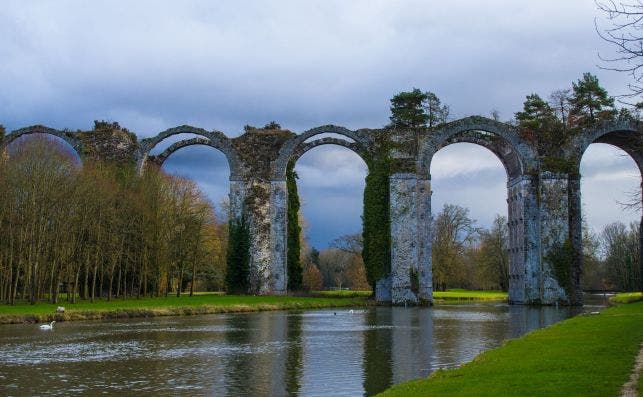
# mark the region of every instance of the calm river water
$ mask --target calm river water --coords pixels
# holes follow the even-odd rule
[[[37,325],[0,325],[0,395],[94,395],[99,394],[160,395],[271,396],[293,395],[312,396],[354,396],[375,394],[393,384],[425,376],[437,369],[454,367],[471,360],[482,351],[498,346],[505,340],[554,323],[573,315],[570,308],[508,306],[504,304],[438,305],[430,308],[379,307],[351,312],[347,309],[290,312],[284,311],[108,321],[69,322],[56,324],[53,331],[40,331]]]

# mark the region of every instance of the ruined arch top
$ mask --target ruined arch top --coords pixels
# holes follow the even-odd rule
[[[12,131],[12,132],[0,140],[0,150],[5,149],[10,144],[19,138],[23,136],[34,134],[42,134],[55,136],[63,140],[72,147],[75,152],[82,161],[82,144],[80,140],[73,135],[78,134],[51,128],[41,125],[36,125]]]
[[[584,130],[574,138],[570,147],[572,151],[571,156],[575,161],[575,170],[579,172],[582,158],[588,147],[593,143],[603,143],[612,145],[621,149],[634,159],[643,177],[643,134],[641,134],[640,123],[636,121],[628,120],[615,120],[617,121],[606,122],[598,127],[592,129]]]
[[[169,156],[174,152],[184,147],[196,145],[203,145],[212,147],[222,152],[227,159],[230,171],[230,180],[236,180],[241,178],[242,163],[236,150],[227,136],[219,131],[208,131],[204,129],[187,125],[183,125],[166,130],[153,137],[144,139],[140,141],[137,162],[137,169],[139,173],[143,172],[147,161],[150,157],[150,151],[164,140],[172,136],[182,134],[193,134],[201,136],[196,138],[185,139],[174,143],[157,156],[155,156],[158,164],[162,165]]]
[[[473,143],[486,148],[494,153],[504,165],[509,181],[536,169],[538,160],[536,152],[528,142],[520,136],[516,128],[510,125],[480,116],[472,116],[448,123],[433,131],[423,138],[419,148],[418,163],[418,168],[430,176],[430,168],[433,157],[440,149],[455,143]]]
[[[286,141],[279,151],[277,158],[271,165],[271,176],[273,180],[285,180],[286,170],[289,161],[298,159],[306,152],[318,146],[327,145],[338,145],[347,148],[357,154],[368,165],[368,155],[372,146],[372,139],[364,132],[350,130],[344,127],[333,125],[324,125],[306,131]],[[341,135],[351,139],[353,142],[337,138],[329,137],[325,137],[308,142],[305,142],[314,136],[331,133]]]

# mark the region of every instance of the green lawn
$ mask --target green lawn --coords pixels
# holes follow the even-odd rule
[[[459,289],[450,289],[446,291],[435,291],[433,294],[436,303],[440,303],[440,301],[498,301],[507,300],[508,296],[507,292],[497,291],[482,291]],[[314,296],[337,297],[370,297],[373,293],[370,291],[364,291],[343,290],[339,291],[315,291]]]
[[[0,324],[5,323],[40,322],[56,320],[61,321],[123,317],[137,317],[171,315],[207,314],[214,313],[271,310],[307,309],[332,307],[363,306],[374,303],[362,297],[306,297],[284,296],[245,296],[210,294],[199,294],[192,297],[184,296],[178,298],[174,296],[157,298],[135,299],[115,299],[111,301],[99,300],[93,303],[86,301],[80,301],[74,304],[63,302],[58,304],[40,303],[33,305],[26,303],[19,303],[14,306],[6,305],[0,305]],[[55,313],[57,306],[64,306],[66,310],[64,314]]]
[[[368,290],[362,290],[364,291],[356,290],[338,290],[334,291],[314,291],[313,294],[314,296],[331,297],[368,297],[372,296],[372,291]]]
[[[502,347],[482,353],[471,362],[456,369],[435,371],[429,378],[403,383],[385,391],[382,396],[583,396],[618,396],[622,386],[628,379],[643,338],[643,301],[607,309],[596,315],[581,315],[556,324],[550,327],[532,332],[521,338],[506,342]]]
[[[500,301],[508,299],[508,295],[506,292],[498,291],[478,291],[459,289],[450,289],[446,291],[434,291],[433,296],[437,303],[442,300],[445,301]]]
[[[632,303],[638,301],[643,300],[643,293],[641,292],[626,292],[624,293],[619,293],[614,296],[610,298],[610,302],[615,303]]]

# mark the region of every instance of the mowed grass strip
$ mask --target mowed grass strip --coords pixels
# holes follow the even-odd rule
[[[615,303],[632,303],[634,302],[643,300],[643,292],[626,292],[622,293],[618,293],[614,296],[610,298],[610,302]]]
[[[312,309],[349,306],[362,307],[375,303],[362,297],[310,297],[288,296],[251,296],[200,294],[192,297],[184,296],[178,298],[174,296],[154,298],[136,299],[129,299],[97,300],[93,303],[86,301],[80,301],[74,304],[63,302],[58,304],[40,303],[33,305],[26,303],[19,303],[13,306],[7,305],[0,305],[0,324],[31,322],[64,321],[111,318],[144,317],[175,315],[210,314],[217,313],[274,310]],[[55,313],[58,306],[65,306],[65,313]]]
[[[581,315],[556,324],[550,327],[532,332],[521,338],[506,342],[502,347],[482,353],[471,362],[456,369],[436,371],[428,378],[396,385],[384,392],[381,396],[552,396],[618,396],[623,385],[628,380],[643,337],[643,301],[607,309],[596,315]]]
[[[481,291],[458,289],[451,289],[444,291],[434,291],[433,294],[434,300],[438,301],[442,300],[447,301],[500,301],[508,299],[508,295],[506,292],[498,291]]]
[[[372,297],[372,291],[366,290],[335,290],[333,291],[315,291],[312,293],[314,296],[329,297]]]

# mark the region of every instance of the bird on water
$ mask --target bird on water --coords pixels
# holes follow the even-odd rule
[[[43,330],[52,330],[53,328],[53,326],[56,321],[53,321],[49,324],[44,324],[40,325],[40,329]]]

